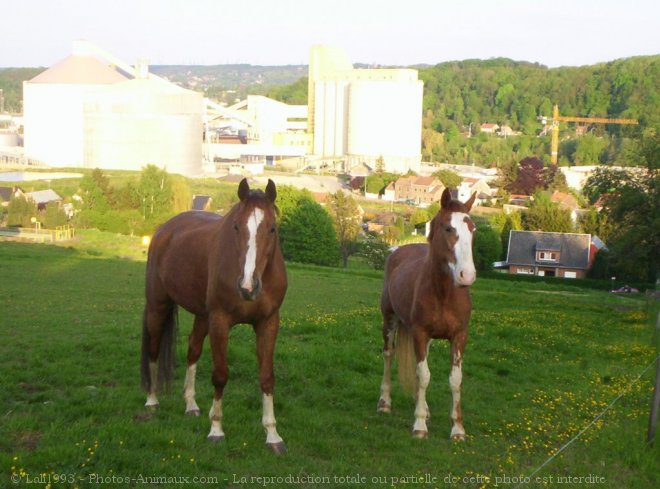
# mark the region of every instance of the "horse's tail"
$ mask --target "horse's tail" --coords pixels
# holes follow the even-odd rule
[[[395,347],[399,381],[404,391],[409,394],[413,394],[416,386],[416,367],[413,338],[411,333],[407,327],[399,321],[396,330]]]
[[[169,392],[170,385],[173,375],[175,365],[176,349],[176,340],[178,329],[178,308],[174,304],[167,314],[161,326],[161,336],[158,351],[158,385],[164,385]],[[141,382],[143,389],[149,392],[151,388],[150,355],[150,351],[151,335],[147,326],[146,315],[146,306],[143,316],[141,362]]]

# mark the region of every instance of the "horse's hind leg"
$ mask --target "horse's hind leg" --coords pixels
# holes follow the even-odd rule
[[[187,358],[187,369],[185,378],[183,395],[186,403],[185,415],[200,416],[200,410],[195,399],[195,385],[197,364],[202,352],[204,339],[208,333],[208,317],[195,316],[192,332],[189,337],[189,344]]]
[[[172,304],[154,306],[147,304],[144,311],[143,326],[142,365],[142,381],[143,385],[147,391],[147,398],[145,406],[151,409],[156,409],[159,405],[157,397],[159,371],[158,362],[164,326],[168,321],[172,314]]]
[[[383,327],[382,332],[384,345],[383,348],[383,361],[384,367],[383,372],[383,376],[380,389],[380,396],[377,408],[377,412],[391,413],[391,370],[393,351],[394,339],[398,323],[398,318],[392,313],[387,314],[383,314]]]

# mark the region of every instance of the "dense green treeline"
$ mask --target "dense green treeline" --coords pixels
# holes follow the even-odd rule
[[[22,112],[22,104],[23,92],[22,87],[23,81],[31,79],[46,69],[44,68],[0,68],[0,89],[3,90],[4,104],[4,110],[10,113],[18,113]]]
[[[660,77],[660,55],[628,58],[590,66],[550,68],[541,65],[504,59],[477,60],[443,63],[420,71],[420,78],[425,82],[423,109],[423,150],[425,157],[448,162],[474,162],[481,165],[509,163],[533,154],[548,162],[550,151],[550,136],[536,137],[543,128],[539,116],[551,116],[554,103],[560,106],[560,115],[633,118],[640,120],[640,126],[629,126],[594,124],[586,137],[576,138],[574,127],[561,127],[560,162],[564,164],[612,163],[627,165],[637,165],[638,148],[635,142],[643,128],[660,126],[660,93],[657,81]],[[506,139],[478,133],[482,122],[509,126],[521,135]]]

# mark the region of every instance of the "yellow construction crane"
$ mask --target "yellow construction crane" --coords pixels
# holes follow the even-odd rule
[[[556,165],[558,161],[559,135],[559,122],[565,122],[592,123],[615,124],[624,124],[635,125],[639,122],[635,119],[613,118],[590,117],[560,116],[558,105],[553,105],[553,118],[541,117],[540,118],[545,125],[548,120],[552,121],[551,156],[552,163]]]

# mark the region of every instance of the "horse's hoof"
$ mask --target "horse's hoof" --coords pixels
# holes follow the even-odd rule
[[[454,434],[450,436],[451,441],[456,442],[464,442],[465,440],[465,434],[460,434],[460,433],[458,434]]]
[[[413,433],[413,437],[419,439],[426,439],[428,436],[428,431],[418,430],[414,430]]]
[[[158,410],[159,409],[159,405],[158,403],[156,404],[149,404],[145,405],[146,409],[149,411],[154,412]]]
[[[377,412],[387,413],[391,413],[391,405],[387,403],[382,399],[380,399],[378,403],[377,410]]]
[[[223,442],[225,438],[224,435],[210,435],[208,436],[207,437],[208,441],[215,443]]]
[[[271,443],[265,443],[268,447],[274,454],[278,455],[287,453],[288,450],[285,443],[282,441],[283,442]]]
[[[193,409],[185,412],[185,416],[189,416],[198,417],[202,414],[201,413],[199,409]]]

